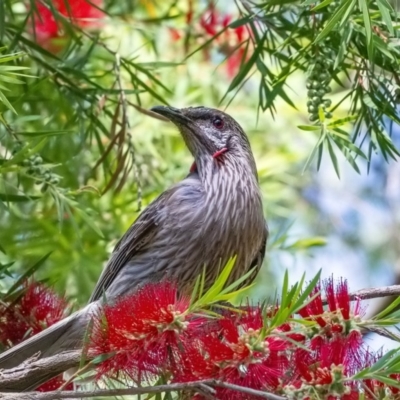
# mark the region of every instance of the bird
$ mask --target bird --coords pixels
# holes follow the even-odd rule
[[[263,205],[255,161],[247,135],[233,117],[220,110],[206,107],[189,107],[180,109],[168,106],[155,106],[151,110],[175,124],[194,159],[190,172],[185,178],[165,191],[149,205],[142,212],[116,245],[92,293],[87,306],[18,345],[0,354],[0,368],[13,368],[35,354],[41,357],[48,357],[65,351],[82,347],[84,334],[91,317],[100,309],[102,301],[113,302],[119,298],[133,292],[146,283],[168,279],[177,283],[179,292],[183,294],[190,294],[197,278],[204,272],[204,289],[209,288],[217,278],[223,266],[235,255],[235,264],[227,283],[231,284],[249,271],[253,271],[243,284],[249,284],[256,276],[264,259],[268,232],[263,212]],[[52,376],[48,375],[39,382],[31,382],[19,390],[31,390]],[[53,375],[61,372],[53,370]]]

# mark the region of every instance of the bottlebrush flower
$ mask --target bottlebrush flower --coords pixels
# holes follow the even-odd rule
[[[69,308],[66,300],[55,293],[54,291],[40,283],[32,281],[33,282],[25,282],[23,295],[14,302],[3,306],[0,310],[0,342],[5,348],[13,346],[51,326],[62,319],[68,314]],[[46,392],[58,389],[64,382],[62,376],[58,376],[46,382],[36,389],[38,392]],[[73,384],[66,385],[65,390],[73,390]]]
[[[62,375],[55,377],[41,385],[35,390],[38,392],[49,392],[54,391],[60,388],[65,382],[65,381],[62,376]],[[74,389],[73,384],[74,383],[70,383],[62,390],[71,391]]]
[[[229,76],[232,77],[236,74],[245,55],[246,51],[242,45],[245,40],[249,38],[249,31],[244,25],[234,28],[229,28],[228,26],[232,20],[232,16],[229,14],[221,14],[216,8],[213,2],[211,2],[208,9],[200,16],[200,29],[204,32],[206,36],[214,36],[224,29],[226,30],[215,39],[219,52],[225,55],[227,59],[226,64],[226,69]]]
[[[27,338],[36,334],[64,318],[67,313],[67,303],[65,299],[59,296],[52,290],[37,282],[25,283],[25,289],[23,295],[15,302],[2,307],[0,321],[0,342],[6,347],[10,347],[19,343]]]
[[[136,292],[121,299],[112,305],[104,305],[102,311],[94,322],[94,326],[89,347],[89,353],[93,355],[109,354],[109,358],[100,364],[98,371],[98,377],[105,375],[113,377],[121,372],[137,380],[148,377],[163,371],[176,369],[180,361],[180,356],[191,339],[194,331],[203,319],[199,317],[191,316],[188,312],[190,298],[178,296],[176,285],[168,282],[146,284]]]
[[[296,349],[292,355],[290,364],[291,369],[284,379],[283,390],[287,395],[307,398],[313,393],[322,398],[332,395],[332,399],[345,395],[349,396],[353,390],[350,383],[345,379],[354,373],[355,362],[353,353],[349,351],[348,344],[346,338],[338,337],[332,340],[323,342],[317,350],[312,351],[301,348]]]
[[[349,335],[354,341],[355,347],[359,341],[360,334],[356,324],[364,312],[361,302],[357,299],[353,304],[350,300],[347,282],[346,280],[341,279],[335,284],[332,276],[328,279],[323,281],[324,292],[328,306],[328,310],[324,310],[321,293],[321,285],[319,284],[314,288],[309,297],[316,297],[308,303],[305,307],[297,312],[304,318],[316,321],[320,328],[319,332],[314,330],[313,336],[320,335],[327,337],[331,337],[335,335]],[[320,339],[316,338],[317,343]]]
[[[368,378],[361,381],[361,386],[366,388],[365,393],[365,399],[369,399],[373,400],[378,399],[388,399],[398,400],[400,397],[400,389],[392,385],[387,384],[382,382],[375,379]],[[354,367],[354,371],[356,372],[371,366],[377,362],[383,356],[382,351],[375,353],[369,351],[365,351],[361,357],[357,361]],[[400,373],[389,374],[389,378],[390,378],[400,383]]]
[[[226,382],[240,385],[255,389],[273,390],[277,388],[282,377],[288,365],[286,350],[292,345],[288,342],[275,336],[263,337],[261,331],[263,327],[262,311],[260,307],[253,308],[248,307],[235,315],[230,314],[214,321],[212,329],[204,332],[198,332],[197,338],[186,350],[182,358],[183,364],[181,372],[176,373],[174,381],[179,382],[211,378],[221,379]],[[249,398],[241,393],[219,388],[217,392],[218,399],[231,399],[236,400]]]
[[[72,24],[84,28],[98,28],[100,19],[104,18],[104,14],[100,9],[102,6],[103,0],[51,0],[51,7],[40,0],[36,0],[35,5],[37,10],[33,10],[33,34],[39,44],[51,47],[49,42],[53,39],[62,37],[63,26],[61,22],[62,17],[69,19]],[[62,15],[57,19],[53,13],[58,13]]]

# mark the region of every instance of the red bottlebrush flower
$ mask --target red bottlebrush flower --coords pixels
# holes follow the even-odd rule
[[[37,282],[25,283],[25,293],[15,302],[3,307],[2,312],[0,328],[0,342],[6,347],[10,347],[19,343],[27,338],[36,334],[64,318],[66,316],[67,304],[66,300],[57,295],[54,291]]]
[[[250,31],[246,29],[245,24],[236,28],[228,28],[228,27],[232,20],[232,16],[229,14],[220,14],[212,1],[207,10],[203,14],[200,19],[200,26],[202,31],[208,36],[214,36],[220,33],[214,42],[218,45],[218,51],[226,56],[226,70],[229,76],[232,77],[236,74],[246,53],[245,49],[242,45],[246,35],[250,35]],[[208,53],[206,53],[208,59]]]
[[[360,300],[355,301],[354,305],[351,306],[351,302],[350,300],[347,281],[342,278],[338,281],[335,286],[333,276],[330,277],[330,278],[324,281],[324,287],[329,308],[330,312],[339,312],[342,316],[343,320],[347,321],[356,316],[362,315],[364,312],[363,308],[361,307]]]
[[[182,351],[191,339],[191,332],[205,319],[192,317],[187,313],[191,299],[184,297],[178,297],[177,286],[169,282],[147,284],[136,292],[121,299],[112,305],[104,305],[103,314],[99,315],[94,324],[89,351],[92,355],[111,354],[110,358],[101,363],[98,369],[98,377],[103,375],[114,376],[121,371],[135,379],[139,379],[142,375],[146,377],[156,374],[161,371],[176,369]]]
[[[304,318],[316,321],[320,328],[319,331],[313,330],[309,332],[314,336],[321,335],[330,338],[338,335],[341,336],[352,335],[353,338],[357,338],[359,334],[352,331],[359,331],[355,323],[359,317],[364,311],[361,306],[360,301],[356,301],[355,305],[351,304],[348,290],[347,281],[342,279],[335,285],[332,277],[323,282],[324,290],[328,306],[328,310],[324,310],[321,293],[320,293],[308,304],[297,312]],[[320,290],[320,285],[319,283],[309,296],[315,296]],[[312,339],[311,344],[315,348],[316,343]],[[353,344],[357,348],[358,338]]]
[[[181,39],[183,35],[182,34],[178,29],[174,28],[170,27],[172,28],[169,28],[169,32],[171,36],[172,40],[173,41],[175,42],[180,40]]]
[[[318,323],[320,327],[325,327],[327,323],[323,317],[324,311],[322,300],[320,292],[320,283],[311,291],[310,297],[317,295],[314,299],[309,302],[305,307],[298,311],[298,312],[302,317],[314,320]]]
[[[104,13],[99,9],[102,5],[102,0],[52,0],[52,6],[55,12],[69,19],[71,23],[82,28],[95,28],[99,27],[99,19],[104,18]],[[54,16],[52,8],[39,1],[36,1],[37,12],[34,13],[33,20],[33,32],[38,42],[45,45],[50,39],[60,37],[62,36],[61,31],[62,25],[58,19]]]
[[[200,26],[204,29],[206,33],[212,36],[216,35],[219,29],[218,27],[219,23],[218,18],[219,17],[218,12],[217,12],[213,3],[211,3],[208,10],[201,16],[200,21]]]
[[[62,375],[55,377],[41,385],[35,390],[38,392],[49,392],[54,391],[60,388],[65,382],[65,381],[62,376]],[[62,390],[71,391],[75,388],[74,387],[73,383],[70,383]]]
[[[228,76],[232,78],[234,76],[235,76],[239,69],[245,52],[245,50],[243,47],[239,47],[239,48],[232,52],[230,56],[228,56],[226,63],[226,69]]]
[[[275,336],[261,337],[261,331],[263,324],[261,308],[246,307],[245,309],[241,309],[239,314],[225,316],[211,324],[212,330],[207,332],[202,331],[197,333],[197,340],[193,342],[183,357],[183,367],[180,372],[175,375],[175,382],[202,379],[213,378],[259,390],[263,389],[272,390],[277,388],[288,364],[286,351],[291,346],[289,342]],[[224,389],[218,389],[217,398],[222,399],[245,399],[249,396]]]
[[[186,24],[188,25],[192,22],[193,18],[194,11],[193,8],[193,0],[189,0],[188,3],[188,10],[186,14]]]

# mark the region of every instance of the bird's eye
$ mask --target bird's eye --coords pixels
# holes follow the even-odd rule
[[[215,118],[214,118],[212,122],[214,127],[220,130],[224,127],[224,122],[221,118],[217,117]]]

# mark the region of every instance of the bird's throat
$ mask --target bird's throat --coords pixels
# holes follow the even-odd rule
[[[228,148],[225,147],[217,151],[213,154],[212,158],[217,161],[217,162],[222,161],[222,155],[228,151]],[[190,169],[190,173],[198,172],[197,165],[195,161],[194,161],[191,166]]]

